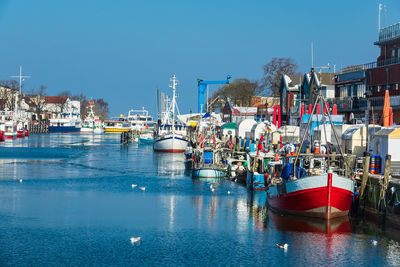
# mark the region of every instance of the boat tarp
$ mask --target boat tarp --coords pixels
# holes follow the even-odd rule
[[[226,123],[221,126],[221,129],[231,129],[235,130],[236,128],[237,123],[233,122],[229,122],[231,123]]]
[[[290,180],[294,175],[294,168],[293,170],[294,165],[293,163],[289,163],[284,166],[284,167],[281,174],[282,179],[286,180]],[[296,177],[298,178],[302,178],[306,176],[307,174],[306,170],[298,166],[296,168]]]

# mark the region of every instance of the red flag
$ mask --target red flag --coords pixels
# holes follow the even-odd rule
[[[320,114],[320,105],[318,104],[316,104],[316,114]]]
[[[282,127],[281,126],[281,105],[278,105],[278,128]]]
[[[328,102],[326,102],[326,106],[324,105],[324,114],[327,114],[327,108],[329,109],[329,103]],[[328,107],[326,108],[326,107]]]
[[[332,115],[337,115],[337,106],[338,105],[334,104],[332,110]]]
[[[277,110],[276,105],[274,105],[273,118],[273,123],[276,127],[277,123],[276,125],[276,120]]]
[[[310,115],[312,112],[312,106],[310,103],[308,106],[308,114]]]
[[[305,113],[305,108],[304,104],[302,104],[301,109],[301,116],[300,117],[301,119],[300,124],[302,120],[302,117]]]

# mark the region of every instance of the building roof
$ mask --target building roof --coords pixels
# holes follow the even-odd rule
[[[46,96],[45,99],[45,103],[50,104],[60,104],[65,103],[65,101],[69,98],[65,96]]]
[[[392,126],[390,127],[385,127],[381,129],[381,130],[376,133],[375,132],[375,136],[385,136],[389,138],[396,138],[396,139],[400,138],[400,127]]]
[[[257,113],[257,107],[244,107],[234,106],[232,110],[232,114],[239,115],[256,115]]]

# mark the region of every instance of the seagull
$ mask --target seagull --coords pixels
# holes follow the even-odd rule
[[[210,186],[210,189],[214,188],[213,187],[212,183]]]
[[[216,190],[213,188],[211,188],[211,191],[214,192]]]
[[[139,187],[140,190],[145,191],[147,189],[144,187]]]
[[[229,191],[226,193],[231,194],[231,192]]]
[[[376,240],[371,240],[372,245],[377,246],[378,245],[378,241]]]
[[[18,182],[21,183],[24,181],[22,179],[18,179]]]
[[[288,245],[286,242],[285,244],[277,243],[276,245],[281,249],[287,250],[288,246]]]
[[[132,184],[132,188],[134,188],[138,186],[136,184]]]
[[[131,244],[134,244],[141,241],[141,237],[131,237],[130,240]]]

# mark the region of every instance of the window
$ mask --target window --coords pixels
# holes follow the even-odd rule
[[[398,89],[399,85],[400,84],[395,84],[395,90],[398,90],[399,88]]]
[[[391,57],[394,58],[395,56],[395,49],[392,49],[392,53]]]

